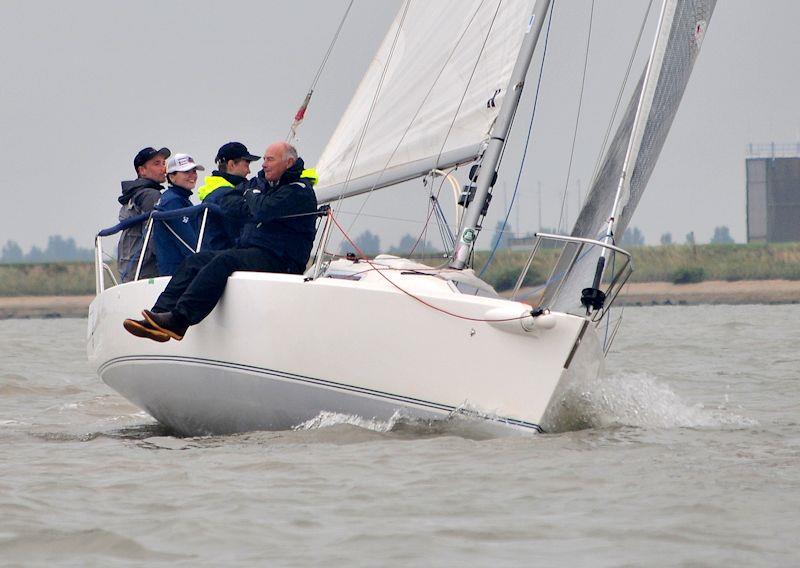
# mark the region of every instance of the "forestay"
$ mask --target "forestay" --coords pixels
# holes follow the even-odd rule
[[[614,137],[572,232],[572,236],[596,239],[603,236],[610,216],[614,215],[613,234],[617,239],[623,234],[640,199],[662,148],[688,81],[717,0],[666,0],[662,13],[659,34],[655,41],[649,65],[650,73],[645,69]],[[558,311],[574,311],[580,309],[580,289],[591,286],[600,250],[584,251],[576,260],[577,246],[567,245],[558,261],[553,280],[549,282],[541,303]],[[576,264],[559,291],[560,279],[574,259]],[[629,156],[627,175],[622,177],[626,155]],[[612,212],[618,188],[620,192],[617,210]]]
[[[479,155],[500,107],[528,22],[533,0],[438,0],[434,2],[405,1],[317,165],[320,178],[317,191],[319,201],[323,202],[364,192],[424,175],[429,171],[471,161]]]

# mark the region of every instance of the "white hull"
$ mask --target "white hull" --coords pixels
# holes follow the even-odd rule
[[[235,273],[229,280],[224,297],[207,319],[189,330],[183,341],[162,344],[128,335],[121,322],[150,307],[167,282],[166,278],[135,282],[107,289],[95,298],[90,308],[87,344],[89,358],[104,382],[167,426],[186,434],[227,433],[291,428],[328,411],[386,420],[399,411],[408,417],[443,418],[456,411],[476,414],[513,428],[540,431],[543,416],[560,381],[567,376],[565,367],[583,330],[582,348],[598,351],[581,359],[597,361],[596,367],[581,372],[598,373],[602,354],[596,341],[586,341],[596,328],[578,316],[554,313],[533,320],[532,331],[525,331],[520,321],[496,323],[462,320],[422,304],[390,284],[387,278],[438,308],[466,317],[496,319],[503,314],[521,315],[530,306],[497,298],[480,297],[459,293],[452,283],[433,276],[387,271],[383,275],[371,270],[358,281],[323,277],[306,283],[301,276],[259,273]]]

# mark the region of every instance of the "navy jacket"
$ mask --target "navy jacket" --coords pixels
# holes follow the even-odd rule
[[[154,222],[153,234],[156,250],[156,258],[160,276],[173,275],[179,266],[186,257],[193,253],[197,245],[198,227],[199,229],[198,216],[185,216],[168,220],[158,220]],[[169,211],[192,206],[190,199],[192,192],[180,187],[170,185],[163,193],[155,207],[155,211]],[[191,250],[179,241],[178,236],[193,249]]]
[[[303,273],[311,253],[316,231],[316,221],[317,199],[310,179],[300,177],[304,167],[303,159],[298,159],[294,165],[286,171],[278,182],[273,185],[265,179],[263,171],[242,186],[244,190],[243,200],[239,201],[238,209],[241,214],[247,214],[238,247],[243,248],[256,247],[264,249],[286,262],[286,272],[298,274]],[[230,201],[222,207],[230,211]],[[285,218],[292,215],[302,216]]]

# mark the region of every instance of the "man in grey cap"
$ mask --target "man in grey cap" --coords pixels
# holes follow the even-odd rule
[[[171,151],[165,147],[158,150],[150,146],[139,151],[134,159],[134,167],[138,177],[133,180],[121,182],[122,192],[118,200],[121,205],[119,216],[120,221],[145,213],[152,212],[161,195],[162,185],[166,180],[166,161]],[[134,279],[143,243],[146,223],[143,222],[124,229],[118,242],[118,269],[123,283]],[[154,246],[151,241],[143,254],[140,278],[151,278],[159,275],[154,252]]]

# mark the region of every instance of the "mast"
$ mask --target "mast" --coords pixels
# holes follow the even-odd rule
[[[649,113],[656,87],[659,78],[668,38],[663,32],[666,21],[672,21],[677,5],[676,0],[663,0],[657,29],[648,62],[632,128],[625,155],[612,207],[606,225],[606,231],[602,241],[613,245],[614,231],[619,212],[622,195],[630,189],[630,170],[632,157],[638,153],[644,134],[644,116]],[[605,271],[606,261],[611,249],[603,248],[598,259],[592,286],[583,291],[581,301],[588,313],[591,307],[596,310],[602,308],[605,298],[599,288]]]
[[[451,268],[462,269],[466,266],[473,249],[475,240],[480,229],[480,222],[488,205],[487,198],[496,178],[496,170],[500,155],[510,129],[513,117],[518,106],[528,69],[550,4],[550,0],[537,0],[506,91],[508,98],[504,100],[491,133],[488,145],[483,155],[482,163],[478,174],[475,195],[465,211],[463,227],[450,264]]]

